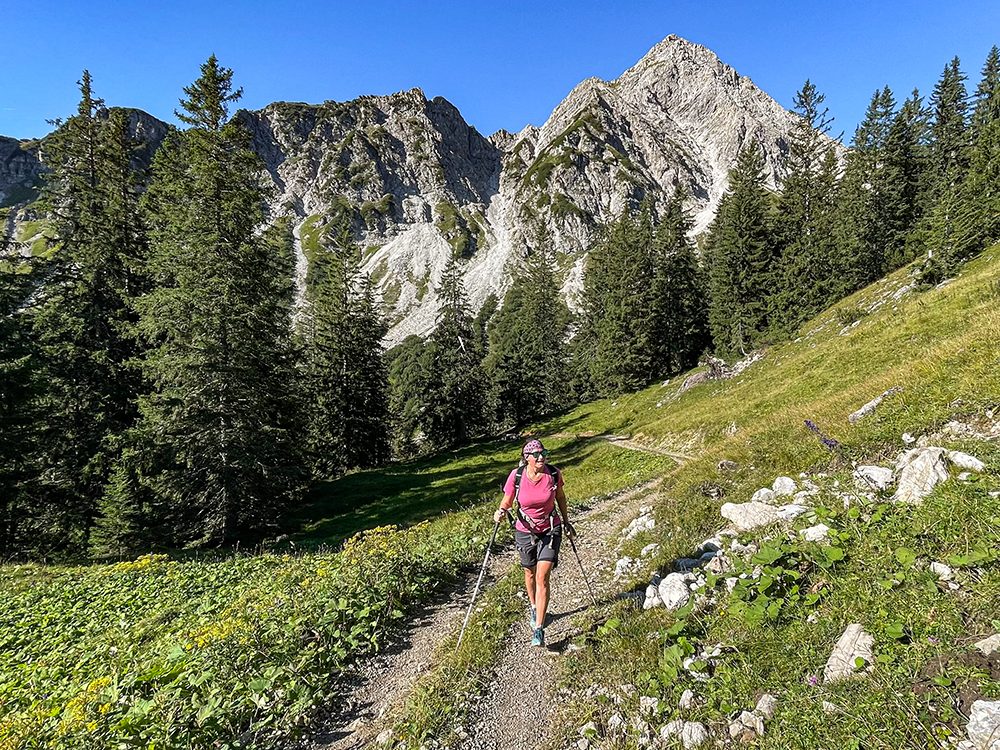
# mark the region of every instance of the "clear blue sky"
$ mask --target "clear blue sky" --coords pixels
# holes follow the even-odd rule
[[[439,2],[380,0],[366,2],[277,0],[162,0],[158,2],[39,0],[18,3],[2,0],[3,40],[0,50],[0,135],[22,138],[38,137],[51,130],[45,120],[72,115],[79,97],[75,83],[85,67],[93,74],[95,93],[112,106],[133,106],[171,122],[183,87],[198,77],[200,64],[212,53],[235,72],[235,83],[245,89],[241,106],[255,110],[277,100],[317,103],[421,87],[428,98],[444,96],[485,136],[500,128],[517,132],[528,123],[539,125],[578,82],[593,75],[610,81],[639,60],[656,43],[672,33],[707,47],[788,109],[794,94],[808,77],[825,96],[836,131],[849,140],[875,89],[888,84],[900,102],[916,87],[927,97],[946,64],[958,55],[972,91],[991,46],[1000,44],[1000,4],[999,0],[918,1],[767,2],[747,0],[594,0]]]

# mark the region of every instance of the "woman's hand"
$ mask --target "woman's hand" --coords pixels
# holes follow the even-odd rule
[[[506,515],[505,509],[499,508],[494,514],[493,518],[495,523],[499,525]]]
[[[564,529],[567,535],[571,541],[575,541],[576,533],[574,527],[568,521],[564,521]]]

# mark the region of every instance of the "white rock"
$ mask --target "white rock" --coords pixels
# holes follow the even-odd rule
[[[597,736],[598,732],[598,728],[595,723],[592,721],[578,728],[578,733],[584,737],[589,738]]]
[[[641,696],[639,700],[639,708],[640,714],[649,715],[653,715],[657,713],[659,708],[659,699],[655,697],[645,696]]]
[[[694,707],[696,703],[696,698],[694,692],[687,688],[682,694],[678,706],[682,710],[688,710]]]
[[[721,515],[731,521],[738,530],[746,531],[773,524],[779,520],[778,510],[772,506],[758,502],[751,502],[742,504],[726,503],[720,509]]]
[[[853,473],[855,484],[859,489],[864,490],[874,489],[880,491],[886,490],[894,481],[894,475],[892,469],[876,466],[860,466]]]
[[[666,741],[673,737],[680,735],[683,730],[685,722],[678,719],[667,723],[661,728],[659,733],[661,738]]]
[[[978,750],[1000,750],[1000,701],[993,701],[977,700],[973,704],[967,729],[969,739]]]
[[[761,696],[754,710],[765,719],[769,720],[773,720],[775,715],[778,701],[776,697],[768,692]]]
[[[694,750],[702,746],[709,738],[708,729],[702,724],[698,722],[685,722],[681,734],[682,743],[685,750]]]
[[[755,735],[763,737],[764,733],[764,724],[762,718],[747,711],[743,711],[738,718],[738,721],[746,727],[752,730]]]
[[[659,596],[657,584],[652,583],[647,586],[643,603],[643,609],[648,610],[660,606],[662,602]]]
[[[381,747],[387,746],[392,740],[392,730],[385,730],[376,737],[375,744]]]
[[[822,710],[827,714],[835,714],[841,711],[840,707],[828,701],[824,700],[821,705],[822,705]]]
[[[950,476],[944,449],[937,447],[914,448],[903,453],[897,458],[896,469],[899,475],[897,491],[894,496],[895,501],[913,505],[920,505],[937,484],[947,480]]]
[[[831,530],[829,527],[822,523],[799,531],[800,536],[807,542],[821,542],[826,540]]]
[[[660,549],[660,545],[655,543],[651,543],[642,548],[640,553],[640,557],[645,558],[645,557],[654,555],[658,553]]]
[[[615,713],[607,721],[606,726],[610,734],[621,734],[626,726],[626,722],[623,716],[619,713]]]
[[[975,457],[959,451],[947,450],[946,454],[948,458],[956,467],[978,473],[984,472],[986,466],[982,461]]]
[[[712,537],[714,538],[707,539],[700,543],[696,549],[695,556],[701,557],[707,553],[720,551],[723,547],[723,540],[719,537]]]
[[[773,491],[776,496],[789,496],[794,494],[798,488],[796,483],[791,477],[783,476],[775,479],[772,488]]]
[[[880,403],[886,398],[902,391],[901,387],[897,386],[890,389],[866,404],[856,411],[849,415],[849,422],[853,424],[865,417],[873,413]]]
[[[996,634],[994,635],[979,641],[975,644],[975,648],[987,656],[996,652],[1000,652],[1000,634]]]
[[[634,568],[637,561],[630,557],[626,556],[618,560],[615,565],[614,578],[619,579],[628,575]]]
[[[931,572],[935,574],[940,581],[947,581],[951,580],[953,573],[952,569],[948,566],[939,562],[932,562],[929,567]]]
[[[586,738],[580,738],[576,743],[576,747],[580,750],[588,750],[591,746],[590,741]]]
[[[911,445],[916,442],[917,439],[908,433],[903,433],[902,438],[903,443],[907,445]]]
[[[769,488],[761,488],[755,492],[751,499],[751,502],[765,503],[769,503],[775,498],[775,492]]]
[[[659,596],[663,604],[668,610],[673,611],[680,609],[689,602],[691,594],[686,581],[684,575],[679,573],[671,573],[664,578],[661,582],[658,589]]]
[[[869,665],[873,663],[872,647],[874,643],[874,638],[864,630],[862,624],[853,624],[848,626],[838,641],[824,668],[824,683],[831,683],[854,676],[858,670],[857,659],[862,659],[865,665]]]
[[[790,504],[779,507],[777,510],[777,514],[781,520],[787,521],[791,521],[806,513],[809,509],[807,506],[794,504]]]

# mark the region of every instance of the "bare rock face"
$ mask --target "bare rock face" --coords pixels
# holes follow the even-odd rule
[[[774,186],[782,175],[781,161],[795,117],[705,48],[671,35],[615,81],[587,78],[570,93],[540,129],[530,125],[515,135],[502,130],[485,139],[444,99],[427,100],[419,89],[391,95],[315,105],[275,103],[257,112],[241,112],[280,194],[271,205],[272,217],[292,216],[298,240],[300,294],[311,249],[300,244],[302,235],[347,218],[365,250],[364,267],[381,291],[391,327],[386,343],[391,345],[411,334],[425,335],[432,329],[439,304],[434,290],[452,254],[463,259],[465,289],[474,310],[491,294],[502,295],[509,284],[512,271],[544,227],[561,262],[563,293],[575,307],[582,287],[583,262],[600,225],[613,220],[648,195],[661,206],[678,186],[686,190],[698,233],[707,227],[727,186],[727,176],[739,149],[754,140],[763,147],[768,184]]]
[[[35,190],[40,182],[40,176],[43,170],[38,154],[38,142],[21,142],[12,138],[0,137],[0,207],[11,206],[34,198]]]
[[[685,191],[697,234],[708,226],[728,185],[728,174],[740,149],[755,142],[764,152],[766,183],[773,188],[782,179],[782,162],[796,117],[703,47],[670,35],[613,82],[590,77],[574,88],[540,128],[529,125],[516,135],[502,130],[486,138],[465,122],[458,110],[440,96],[428,101],[420,89],[318,105],[276,102],[258,111],[236,113],[253,135],[253,142],[276,188],[269,210],[272,221],[290,220],[296,247],[296,286],[301,302],[309,265],[322,248],[322,229],[348,222],[363,251],[363,267],[381,294],[391,328],[385,343],[391,346],[411,334],[425,335],[433,329],[439,304],[436,293],[444,267],[453,256],[462,260],[465,290],[474,311],[492,294],[503,297],[515,267],[545,229],[557,258],[563,293],[571,307],[577,307],[583,279],[583,263],[601,225],[614,220],[648,196],[660,208],[678,187]],[[11,139],[0,139],[0,204],[18,190],[28,190],[42,168],[30,151]],[[133,130],[148,146],[140,158],[147,162],[167,131],[165,124],[133,109]]]

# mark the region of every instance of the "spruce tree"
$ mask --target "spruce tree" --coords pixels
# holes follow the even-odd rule
[[[144,385],[130,362],[139,349],[131,331],[136,318],[131,303],[145,288],[146,235],[138,210],[138,184],[130,163],[135,146],[123,111],[108,112],[93,94],[90,75],[85,70],[80,83],[81,99],[77,114],[67,120],[46,143],[49,170],[42,203],[50,222],[55,252],[44,273],[44,287],[32,311],[45,389],[39,399],[38,426],[39,452],[33,489],[39,547],[83,549],[117,455],[119,439],[138,417],[136,402]]]
[[[771,320],[775,284],[784,282],[774,274],[778,257],[778,245],[775,239],[768,192],[764,186],[763,158],[758,146],[754,144],[741,150],[734,168],[729,175],[729,188],[712,226],[709,323],[716,351],[722,355],[745,353],[761,343],[767,338]]]
[[[966,79],[960,68],[960,60],[956,57],[945,68],[935,87],[931,100],[933,115],[930,126],[933,185],[933,198],[937,199],[956,186],[964,176],[968,163],[970,139],[968,124],[968,96],[964,83]]]
[[[824,97],[808,79],[794,99],[794,109],[799,116],[790,135],[787,170],[777,208],[777,229],[781,246],[781,264],[783,279],[777,299],[776,315],[772,321],[788,332],[845,291],[833,260],[836,254],[833,229],[838,167],[832,145],[825,139],[832,121],[823,105]]]
[[[178,118],[192,127],[169,138],[155,156],[153,180],[144,201],[150,218],[151,264],[158,286],[138,302],[141,335],[151,348],[141,366],[154,391],[141,402],[142,421],[134,431],[107,501],[115,508],[148,509],[173,530],[170,544],[229,544],[257,536],[287,510],[302,483],[296,447],[298,422],[295,407],[287,281],[292,269],[260,231],[266,220],[264,211],[268,188],[262,163],[251,148],[251,137],[238,118],[228,119],[228,106],[239,99],[242,91],[232,89],[232,73],[211,56],[201,69],[201,77],[185,91]]]
[[[565,341],[570,312],[562,300],[553,265],[549,240],[543,229],[521,264],[515,270],[512,284],[505,296],[503,305],[489,327],[489,353],[482,366],[490,382],[492,410],[499,427],[518,427],[549,412],[565,406],[568,401]]]
[[[39,454],[36,439],[34,408],[38,387],[41,383],[36,373],[38,359],[24,307],[36,282],[31,273],[31,261],[20,258],[5,233],[0,235],[0,554],[8,559],[23,556],[35,547],[31,517],[36,508],[26,486],[32,476],[31,459]]]
[[[699,263],[689,234],[693,225],[683,206],[686,193],[678,187],[669,200],[655,233],[653,244],[654,260],[654,274],[651,293],[654,313],[653,320],[657,376],[671,375],[694,366],[700,355],[709,345],[707,279]]]
[[[607,227],[602,238],[591,250],[585,266],[582,327],[579,344],[574,348],[574,357],[588,369],[588,380],[596,395],[607,396],[636,390],[646,385],[657,374],[652,296],[653,262],[653,222],[650,204],[644,203],[636,216],[624,215]]]
[[[466,443],[484,427],[484,378],[474,345],[473,322],[462,283],[461,269],[457,257],[452,257],[443,272],[437,294],[441,304],[435,328],[428,341],[422,360],[426,389],[421,410],[420,425],[430,444],[436,447],[450,447]]]
[[[387,373],[382,358],[381,341],[388,329],[378,312],[369,280],[360,273],[360,253],[346,225],[340,225],[324,244],[324,252],[317,264],[321,267],[312,288],[305,322],[304,389],[308,426],[306,443],[313,476],[319,479],[335,478],[351,467],[369,468],[385,463],[390,457]]]
[[[400,459],[412,457],[418,450],[417,440],[420,436],[423,416],[426,409],[426,396],[428,392],[428,377],[425,366],[426,341],[417,335],[410,335],[384,355],[388,370],[390,400],[391,428],[393,454]]]

